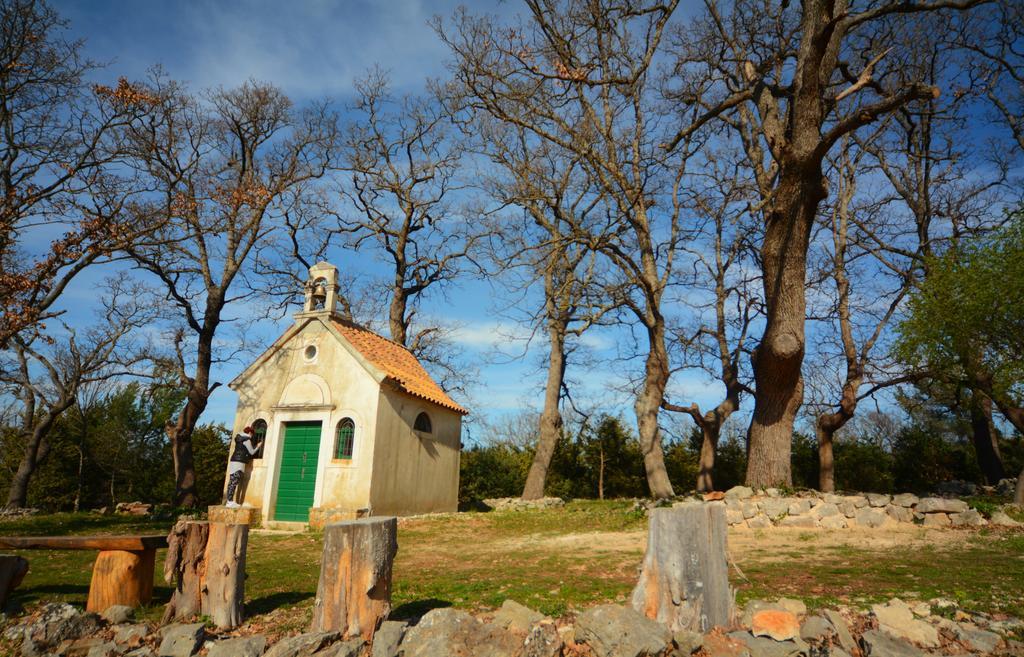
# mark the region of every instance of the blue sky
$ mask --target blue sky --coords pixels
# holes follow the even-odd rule
[[[192,90],[234,85],[251,78],[276,84],[297,102],[328,97],[341,106],[351,98],[353,79],[377,64],[390,72],[396,92],[417,92],[428,78],[442,76],[447,52],[427,23],[433,15],[450,16],[458,3],[399,0],[388,2],[215,2],[197,1],[168,3],[98,1],[53,3],[70,24],[70,35],[85,39],[86,56],[108,65],[97,77],[108,84],[120,77],[141,78],[152,65],[161,65],[170,77],[186,82]],[[467,281],[426,301],[422,312],[458,325],[456,336],[479,371],[479,382],[461,402],[470,407],[476,420],[500,420],[502,415],[540,405],[545,346],[539,337],[525,346],[529,331],[502,316],[499,290],[485,281]],[[629,416],[631,403],[625,388],[635,364],[617,360],[619,341],[630,342],[622,332],[604,328],[588,335],[568,374],[577,401]],[[101,266],[83,275],[68,291],[65,301],[70,323],[86,322],[97,282],[119,270]],[[706,405],[717,401],[717,384],[698,373],[676,375],[672,387],[673,398]],[[236,397],[226,386],[215,391],[202,421],[232,423]],[[260,345],[270,343],[291,321],[288,317],[277,324],[263,323],[253,334]],[[253,355],[235,361],[218,366],[212,374],[215,381],[228,382]],[[328,258],[340,267],[353,266],[372,273],[377,264],[351,261],[353,256],[338,249]],[[510,16],[518,5],[505,3],[474,3],[472,10]],[[467,439],[479,439],[484,430],[471,424]]]

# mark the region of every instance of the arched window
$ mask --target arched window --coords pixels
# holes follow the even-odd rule
[[[350,418],[344,418],[338,423],[336,431],[335,454],[335,459],[352,460],[354,449],[354,434],[355,426],[354,421]]]
[[[416,418],[414,424],[414,430],[426,433],[432,433],[432,426],[430,418],[427,413],[421,411]]]
[[[258,419],[253,422],[252,426],[254,430],[254,441],[260,446],[254,456],[255,459],[263,459],[264,446],[268,425],[266,421],[262,419]]]

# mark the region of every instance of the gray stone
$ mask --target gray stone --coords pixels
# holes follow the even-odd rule
[[[862,508],[868,506],[868,500],[864,496],[858,495],[853,495],[851,496],[847,496],[844,498],[845,502],[852,504],[855,508]]]
[[[812,615],[807,618],[801,626],[800,637],[805,640],[819,640],[826,636],[835,632],[833,625],[827,618],[819,615]]]
[[[740,505],[740,509],[743,515],[744,519],[749,519],[755,516],[758,512],[758,506],[755,502],[751,501],[745,501]]]
[[[853,504],[853,502],[845,501],[838,505],[838,506],[842,514],[849,519],[853,519],[855,516],[857,508]]]
[[[918,496],[910,493],[902,493],[893,496],[893,500],[892,503],[897,506],[908,508],[918,504],[919,500]]]
[[[134,618],[134,608],[124,605],[113,605],[102,612],[101,618],[111,624],[121,624],[126,623]]]
[[[339,638],[339,632],[311,632],[281,639],[266,653],[266,657],[308,657],[328,646]]]
[[[36,621],[24,630],[24,638],[23,653],[26,649],[44,652],[49,648],[54,647],[64,641],[69,641],[94,634],[100,627],[98,615],[91,613],[83,613],[67,603],[51,603],[45,605]]]
[[[761,501],[761,508],[764,514],[770,519],[777,520],[788,514],[789,501],[784,498],[769,498]]]
[[[731,488],[725,492],[725,498],[728,500],[740,500],[747,499],[753,496],[753,490],[749,487],[739,485]]]
[[[943,527],[952,525],[951,524],[950,516],[945,513],[930,513],[924,514],[923,521],[923,525],[935,527]]]
[[[564,647],[564,643],[554,623],[549,619],[545,619],[532,627],[524,642],[522,657],[561,657]]]
[[[772,521],[765,515],[759,514],[747,520],[747,526],[753,529],[765,528],[773,526]]]
[[[846,516],[840,515],[836,515],[823,518],[819,521],[819,526],[826,529],[842,529],[847,528],[848,524]]]
[[[205,630],[202,622],[192,624],[175,624],[167,626],[162,630],[162,640],[158,652],[159,657],[190,657],[199,651],[205,636]]]
[[[213,643],[207,652],[207,657],[258,657],[265,652],[267,641],[263,634],[243,637],[231,638]]]
[[[526,635],[534,624],[544,619],[544,615],[512,600],[505,600],[502,606],[496,613],[492,621],[496,625],[517,634]]]
[[[868,630],[862,634],[862,641],[865,648],[864,652],[871,657],[920,657],[927,655],[908,642],[894,637],[880,630]]]
[[[359,657],[363,652],[363,650],[366,645],[366,641],[360,637],[356,637],[332,645],[322,649],[315,653],[313,657]]]
[[[154,657],[155,655],[154,651],[150,648],[145,646],[130,651],[126,653],[124,653],[124,657]]]
[[[915,618],[910,606],[898,599],[894,599],[883,605],[879,604],[871,606],[872,613],[877,617],[880,629],[896,637],[906,639],[926,647],[937,647],[940,643],[937,628]]]
[[[729,525],[737,525],[745,522],[742,511],[737,508],[726,508],[726,520]]]
[[[885,494],[867,493],[865,496],[870,506],[876,508],[881,508],[890,503],[891,495]]]
[[[960,513],[966,511],[969,507],[967,503],[957,499],[936,498],[921,498],[915,508],[918,513]]]
[[[857,509],[854,517],[857,525],[872,528],[876,528],[882,526],[885,522],[888,516],[883,509],[877,508],[866,507]]]
[[[755,657],[791,657],[795,655],[807,653],[808,645],[800,639],[783,641],[778,641],[765,637],[757,637],[746,631],[736,631],[728,634],[728,638],[744,642],[749,648],[750,654]]]
[[[841,515],[838,506],[832,503],[825,502],[820,504],[812,509],[810,515],[820,521],[824,518]]]
[[[588,644],[596,657],[645,657],[659,655],[668,647],[672,638],[670,633],[665,626],[650,619],[629,608],[607,604],[588,609],[577,618],[575,636],[577,642]]]
[[[757,613],[764,610],[790,611],[778,602],[772,602],[764,600],[754,599],[747,602],[743,609],[743,613],[741,617],[741,625],[748,628],[752,626],[753,620],[753,616]]]
[[[146,636],[150,633],[150,629],[148,625],[144,623],[130,624],[120,626],[115,630],[114,639],[116,643],[130,647],[138,646],[142,643]]]
[[[700,633],[685,630],[681,630],[673,634],[673,642],[676,647],[676,652],[682,657],[688,656],[702,647],[703,637]]]
[[[989,521],[992,525],[1008,527],[1016,527],[1021,525],[1022,523],[1014,520],[1002,510],[996,510],[991,515]]]
[[[772,498],[777,498],[781,496],[781,491],[776,488],[766,488],[764,492],[767,497]]]
[[[892,518],[898,522],[908,523],[913,522],[914,518],[913,510],[905,506],[893,504],[891,504],[885,507],[886,513]]]
[[[397,621],[384,621],[373,636],[371,657],[397,657],[399,647],[408,627],[408,623]]]
[[[844,501],[844,497],[831,493],[825,493],[821,498],[827,503],[833,504],[838,506],[840,504]]]
[[[987,523],[983,516],[975,509],[970,509],[963,512],[950,515],[950,518],[952,526],[961,526],[975,527],[987,525]]]
[[[779,525],[785,527],[793,527],[812,528],[817,527],[817,520],[813,517],[809,515],[790,515],[779,521]]]
[[[106,642],[91,647],[85,657],[113,657],[120,654],[120,652],[116,644],[107,640]]]
[[[470,655],[482,657],[512,657],[522,648],[522,641],[503,629],[491,623],[483,623],[466,612],[449,608],[430,610],[418,623],[407,631],[400,648],[401,657],[433,657],[443,655]]]
[[[782,597],[777,600],[776,604],[784,610],[789,612],[799,617],[805,616],[807,612],[807,606],[802,600]]]
[[[788,513],[791,515],[798,515],[808,513],[810,510],[810,502],[807,500],[801,499],[791,500],[788,506]]]
[[[858,646],[851,633],[847,621],[837,610],[827,609],[823,613],[830,622],[835,630],[840,646],[849,653],[854,653],[858,651]]]
[[[986,654],[993,653],[1001,641],[1001,637],[997,633],[981,629],[967,628],[962,628],[957,634],[959,639],[967,644],[972,650]]]

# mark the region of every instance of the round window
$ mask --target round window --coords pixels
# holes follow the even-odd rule
[[[317,354],[317,347],[314,345],[310,345],[305,348],[304,353],[305,358],[307,361],[311,361],[316,358]]]

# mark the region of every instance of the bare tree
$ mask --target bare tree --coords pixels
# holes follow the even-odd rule
[[[317,184],[332,163],[337,138],[336,119],[322,103],[297,112],[280,89],[251,81],[235,89],[213,91],[202,101],[157,73],[144,87],[154,101],[150,112],[127,129],[130,161],[147,188],[146,199],[139,206],[140,219],[159,226],[151,238],[126,249],[138,268],[152,275],[164,290],[174,324],[173,353],[167,364],[186,390],[186,404],[166,429],[172,446],[176,482],[175,505],[192,507],[196,501],[191,435],[211,393],[221,384],[210,379],[213,366],[231,355],[215,352],[215,341],[225,322],[234,319],[225,313],[230,306],[251,300],[256,309],[246,313],[260,315],[258,285],[253,279],[256,252],[266,259],[275,247],[290,255],[292,234],[286,227],[284,216],[304,189]]]
[[[68,41],[64,35],[67,24],[47,3],[31,0],[1,0],[0,5],[0,300],[4,307],[0,315],[0,346],[27,327],[55,316],[54,304],[72,279],[90,265],[107,257],[146,226],[125,222],[121,211],[131,198],[132,186],[119,176],[115,164],[118,158],[117,129],[146,109],[146,99],[124,80],[115,88],[88,85],[84,78],[99,67],[81,56],[82,41]],[[51,242],[41,254],[24,247],[26,236],[43,235]]]
[[[30,481],[38,466],[46,459],[50,449],[48,437],[58,419],[77,402],[80,391],[94,383],[133,373],[135,366],[142,362],[144,355],[131,341],[131,332],[150,320],[152,314],[147,307],[127,297],[118,289],[104,304],[101,323],[80,334],[66,324],[62,335],[45,336],[37,331],[12,335],[0,371],[0,382],[19,402],[18,438],[24,454],[12,478],[6,504],[9,509],[26,507]]]
[[[610,221],[604,229],[577,237],[612,262],[628,291],[624,305],[647,340],[642,352],[644,366],[634,406],[648,484],[653,497],[671,497],[674,493],[665,468],[658,418],[670,374],[664,296],[673,276],[676,248],[681,238],[679,194],[688,149],[680,148],[668,159],[659,147],[665,136],[652,108],[657,90],[651,79],[651,65],[667,23],[677,3],[617,3],[541,0],[528,0],[529,23],[503,27],[484,17],[473,17],[463,11],[456,14],[451,32],[438,22],[436,28],[453,53],[456,82],[465,90],[471,107],[531,133],[575,155],[599,185]]]
[[[339,186],[346,205],[338,214],[339,231],[348,238],[346,247],[357,253],[372,245],[385,255],[392,277],[386,286],[389,303],[387,313],[390,338],[419,355],[443,356],[436,350],[439,326],[424,326],[410,335],[421,299],[429,292],[439,291],[464,271],[479,237],[453,203],[463,185],[457,177],[464,162],[465,146],[440,98],[430,96],[393,98],[386,74],[377,69],[355,82],[359,97],[343,140],[340,166],[347,179]]]
[[[575,238],[588,230],[594,215],[603,216],[602,198],[576,156],[520,127],[506,127],[484,116],[475,125],[484,136],[483,149],[498,171],[485,180],[485,188],[503,206],[512,206],[522,211],[521,218],[509,217],[494,230],[500,245],[493,259],[519,299],[532,286],[539,284],[543,292],[540,306],[526,318],[526,323],[544,332],[548,347],[543,409],[537,420],[537,436],[534,455],[523,490],[522,499],[537,499],[543,496],[550,462],[564,425],[560,405],[568,394],[565,375],[569,357],[574,349],[572,342],[621,304],[621,294],[603,277],[602,264],[595,254]]]
[[[744,146],[761,198],[758,208],[765,224],[760,247],[766,318],[763,335],[752,356],[755,385],[755,404],[748,435],[747,484],[761,486],[791,483],[790,453],[794,421],[803,399],[802,365],[805,351],[806,279],[809,242],[821,202],[828,196],[823,161],[841,139],[914,100],[936,97],[940,90],[913,77],[888,57],[887,39],[877,41],[871,27],[885,21],[894,33],[912,26],[912,14],[949,8],[964,9],[981,3],[974,1],[852,3],[811,0],[792,7],[786,2],[776,7],[753,2],[738,2],[726,8],[708,0],[705,14],[679,33],[678,69],[684,73],[675,97],[687,106],[697,103],[704,110],[695,120],[687,121],[667,146],[674,149],[703,124],[722,117],[734,129]]]

